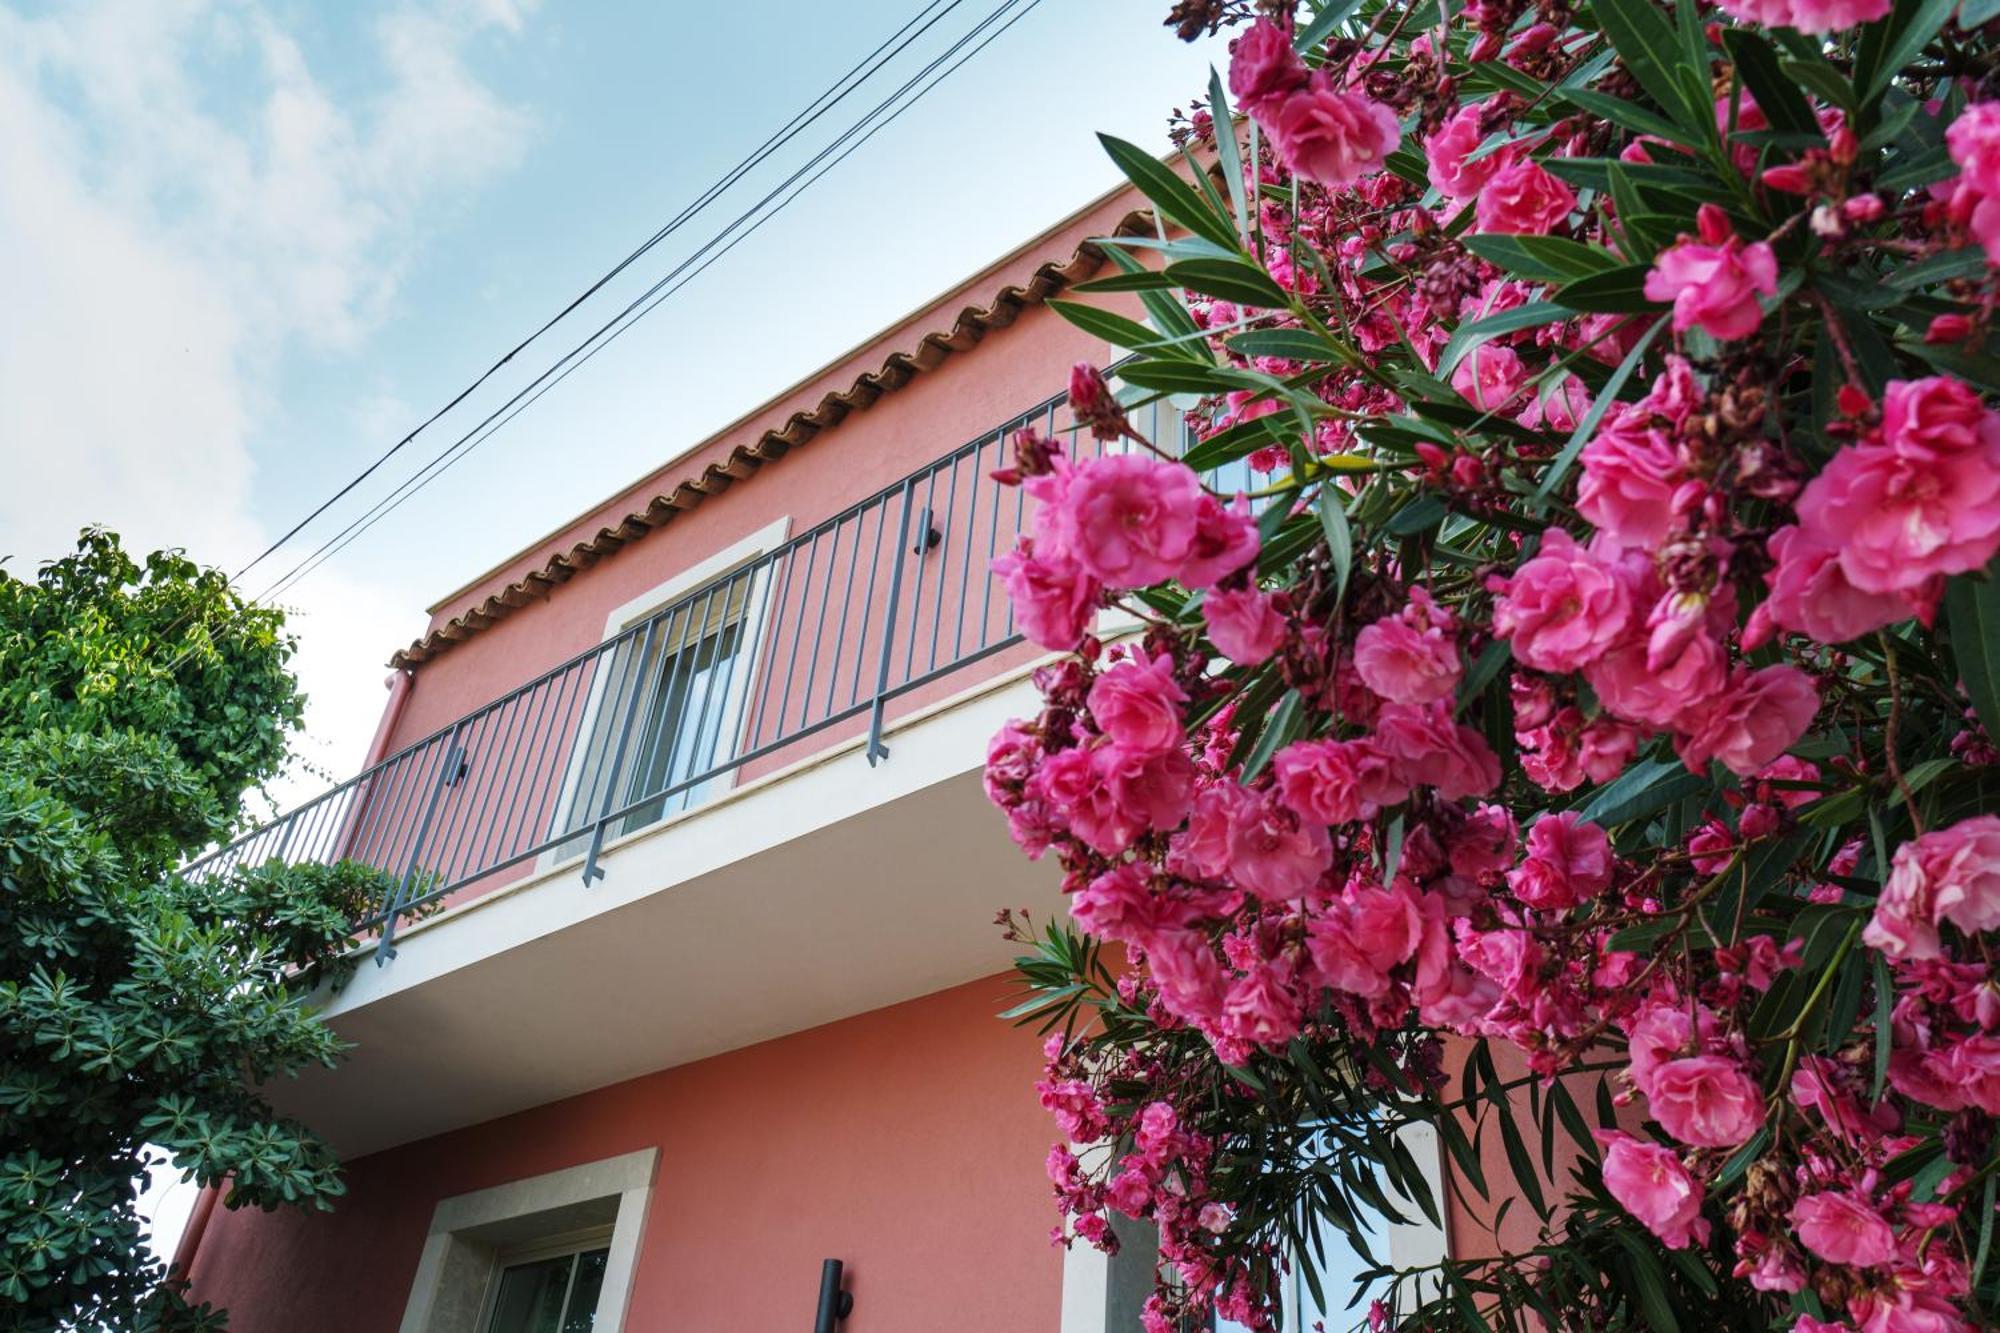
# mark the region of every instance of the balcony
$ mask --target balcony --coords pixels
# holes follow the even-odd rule
[[[348,1154],[371,1151],[919,995],[1002,969],[1009,950],[987,923],[998,906],[1058,907],[1055,874],[1015,854],[979,788],[984,741],[1002,721],[1038,707],[1026,671],[1042,654],[1023,641],[989,561],[1013,545],[1030,516],[1023,494],[990,478],[1011,460],[1007,437],[1022,425],[1075,437],[1060,396],[1039,404],[764,552],[700,572],[702,582],[596,645],[191,866],[194,875],[269,862],[361,862],[385,872],[391,888],[357,928],[376,962],[323,1002],[328,1019],[357,1048],[338,1075],[313,1073],[271,1092]],[[1135,413],[1152,438],[1185,441],[1177,411],[1157,400]]]

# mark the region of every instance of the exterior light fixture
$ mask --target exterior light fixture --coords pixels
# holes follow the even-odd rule
[[[836,1333],[837,1325],[849,1315],[853,1305],[853,1294],[842,1289],[843,1264],[841,1260],[829,1258],[823,1261],[821,1283],[814,1329],[814,1333]]]

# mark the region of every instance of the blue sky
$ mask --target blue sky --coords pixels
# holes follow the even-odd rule
[[[0,553],[18,573],[65,549],[84,523],[110,524],[136,549],[175,544],[232,571],[650,233],[855,61],[922,9],[922,0],[780,0],[756,6],[417,0],[247,4],[234,0],[0,0],[0,462]],[[421,629],[425,605],[1052,223],[1114,183],[1091,131],[1106,130],[1164,149],[1166,112],[1203,89],[1213,49],[1185,47],[1160,25],[1166,0],[1047,0],[784,212],[447,475],[287,594],[311,702],[301,768],[279,791],[287,800],[354,770],[378,716],[387,653]],[[962,0],[924,39],[605,294],[615,305],[677,262],[858,114],[992,10],[999,0]],[[301,542],[244,580],[253,595],[513,389],[507,378],[441,424]],[[161,1205],[169,1240],[193,1195],[189,1186]],[[523,359],[537,370],[583,334],[581,329]]]
[[[669,217],[854,62],[922,9],[922,0],[784,0],[751,7],[453,0],[246,4],[231,0],[0,0],[0,341],[0,549],[18,572],[64,548],[82,523],[108,522],[137,546],[176,545],[234,569]],[[304,758],[328,775],[352,771],[378,714],[386,654],[422,628],[422,607],[1074,209],[1115,180],[1091,133],[1101,128],[1163,149],[1167,109],[1199,95],[1215,50],[1184,46],[1162,27],[1165,0],[1047,0],[756,234],[453,470],[285,596],[305,645],[298,665],[313,701]],[[999,0],[961,0],[921,42],[604,294],[615,305],[676,263],[861,111],[992,10]],[[244,582],[256,594],[517,385],[503,376],[491,393],[433,428],[346,506]],[[525,357],[538,370],[585,330]]]

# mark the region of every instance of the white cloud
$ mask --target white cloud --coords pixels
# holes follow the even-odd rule
[[[519,32],[532,5],[511,0],[410,0],[387,7],[365,30],[371,58],[352,69],[316,70],[304,43],[269,13],[231,0],[96,0],[25,17],[0,3],[0,420],[0,548],[18,574],[66,548],[84,523],[109,524],[136,550],[183,544],[200,560],[233,567],[259,551],[294,515],[253,511],[257,441],[279,438],[285,426],[275,380],[284,355],[324,356],[352,349],[380,325],[434,218],[521,158],[534,123],[481,80],[468,61],[473,42]],[[304,646],[296,666],[313,701],[303,758],[337,773],[353,771],[381,706],[382,658],[421,620],[406,591],[361,586],[329,568],[289,597]]]

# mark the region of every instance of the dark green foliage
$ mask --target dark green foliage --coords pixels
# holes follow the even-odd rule
[[[266,867],[196,883],[176,869],[235,827],[245,795],[279,772],[304,702],[286,667],[293,648],[278,611],[246,605],[219,574],[168,552],[134,563],[109,533],[88,531],[74,554],[44,567],[31,583],[0,571],[0,1329],[220,1327],[220,1312],[190,1309],[163,1285],[164,1266],[144,1251],[136,1205],[151,1147],[167,1151],[204,1186],[228,1182],[227,1204],[326,1206],[342,1191],[336,1158],[306,1129],[273,1113],[257,1086],[312,1064],[333,1065],[341,1045],[299,997],[338,957],[375,882],[361,867]]]

